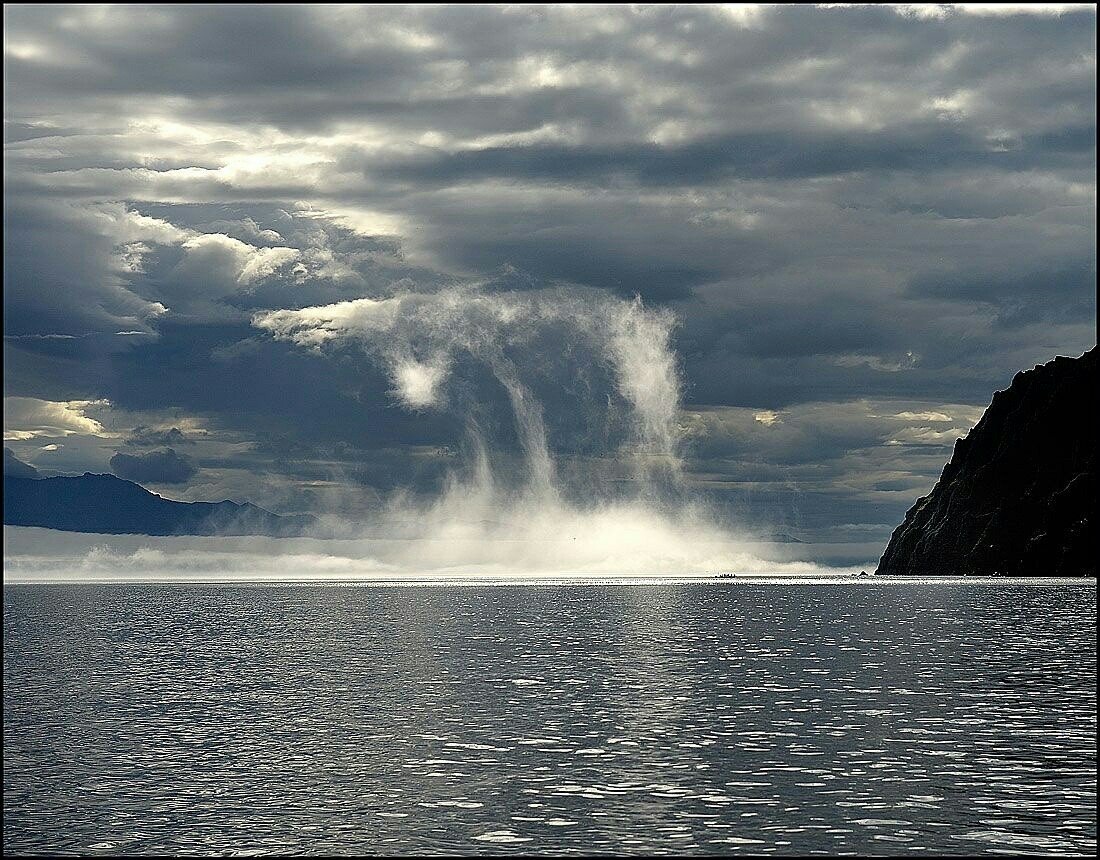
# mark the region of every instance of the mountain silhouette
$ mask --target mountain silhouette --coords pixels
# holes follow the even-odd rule
[[[187,503],[164,498],[135,483],[111,475],[86,473],[82,476],[38,478],[20,476],[9,472],[4,477],[4,525],[32,526],[68,531],[111,534],[178,535],[235,535],[298,536],[310,533],[317,527],[317,519],[308,515],[281,516],[249,503],[239,504],[231,501]]]

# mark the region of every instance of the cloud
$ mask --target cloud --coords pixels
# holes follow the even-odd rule
[[[1086,4],[1028,3],[960,3],[946,4],[900,4],[892,8],[900,15],[915,17],[921,19],[943,19],[955,14],[998,16],[1021,15],[1060,15],[1070,12],[1081,12],[1092,7]]]
[[[439,387],[447,372],[445,367],[421,363],[414,360],[400,361],[394,368],[395,390],[402,401],[414,408],[422,408],[437,405],[440,399]]]
[[[903,515],[916,497],[930,490],[951,453],[951,446],[977,422],[984,409],[961,404],[886,399],[797,404],[783,410],[780,422],[767,423],[758,419],[760,412],[746,407],[719,407],[686,410],[683,421],[688,448],[688,477],[700,488],[711,494],[736,522],[769,521],[808,540],[846,541],[849,530],[845,524],[860,524],[865,531],[880,522],[884,540],[894,519]]]
[[[847,354],[835,356],[832,361],[840,367],[850,367],[863,365],[880,372],[895,373],[908,370],[916,366],[919,362],[919,356],[911,351],[907,351],[903,356],[893,357],[885,357],[876,355],[854,354]]]
[[[78,400],[59,402],[23,397],[4,397],[4,430],[5,440],[25,440],[41,437],[63,437],[75,434],[88,435],[100,435],[104,433],[104,427],[99,421],[84,414],[89,408],[109,406],[108,402],[103,400]]]
[[[1009,270],[1004,267],[978,272],[929,273],[913,280],[908,287],[911,294],[953,302],[966,302],[990,307],[994,313],[993,322],[999,328],[1016,328],[1047,323],[1064,323],[1088,318],[1095,308],[1096,267],[1094,259],[1068,265],[1064,262],[1040,269],[1032,267]],[[1057,302],[1050,302],[1051,295],[1059,297]]]
[[[203,285],[216,292],[231,292],[237,288],[247,286],[272,275],[281,267],[296,261],[301,255],[297,249],[282,247],[258,248],[223,234],[207,234],[190,239],[182,244],[182,248],[187,252],[176,271],[181,280]]]
[[[139,483],[166,484],[187,483],[198,471],[186,455],[179,455],[172,447],[135,455],[119,452],[110,458],[111,469],[119,477]]]
[[[194,445],[195,441],[185,436],[178,426],[164,429],[158,428],[153,428],[142,425],[134,428],[130,436],[126,438],[125,444],[138,447],[154,447],[163,446]]]
[[[151,333],[153,322],[166,311],[161,303],[143,298],[129,288],[127,281],[138,267],[145,242],[175,234],[160,224],[129,219],[121,208],[103,205],[83,207],[55,200],[13,195],[5,197],[5,222],[8,226],[4,273],[5,333],[11,335],[55,334],[75,336],[129,330]]]

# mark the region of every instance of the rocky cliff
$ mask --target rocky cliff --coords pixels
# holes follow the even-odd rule
[[[964,439],[957,440],[952,457],[931,493],[916,502],[892,536],[876,572],[881,575],[982,575],[1097,576],[1097,518],[1098,352],[1096,346],[1077,359],[1061,357],[1016,375],[1008,389],[996,393],[981,420]]]

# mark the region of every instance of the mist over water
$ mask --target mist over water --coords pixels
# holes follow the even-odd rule
[[[257,313],[252,324],[276,337],[326,354],[350,349],[383,366],[392,383],[391,396],[406,410],[445,412],[466,429],[461,462],[447,477],[438,496],[427,503],[396,494],[382,516],[391,537],[402,541],[401,550],[384,555],[400,569],[506,575],[510,573],[699,575],[725,570],[780,570],[786,566],[754,555],[691,494],[683,478],[680,416],[681,377],[670,339],[677,320],[672,312],[595,291],[559,288],[518,292],[488,292],[472,287],[457,287],[430,294],[409,292],[382,299],[364,298],[325,306]],[[507,405],[510,428],[501,433],[490,416],[494,390]],[[559,464],[564,456],[572,467],[567,478]],[[514,434],[512,450],[503,441]],[[515,448],[522,453],[516,469]]]

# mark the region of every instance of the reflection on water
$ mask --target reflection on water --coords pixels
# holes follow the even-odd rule
[[[996,584],[725,585],[486,587],[8,586],[4,603],[4,849],[17,852],[368,853],[861,853],[1090,852],[1096,845],[1096,593],[1093,584],[1042,587]]]

